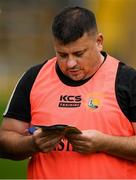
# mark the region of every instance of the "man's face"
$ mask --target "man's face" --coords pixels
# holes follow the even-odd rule
[[[94,74],[97,69],[101,63],[102,59],[101,58],[102,44],[103,38],[101,34],[91,35],[87,33],[85,33],[82,37],[77,40],[73,42],[71,42],[65,45],[58,40],[56,38],[54,41],[54,45],[56,53],[57,58],[57,62],[62,72],[67,76],[73,80],[77,81],[86,79],[87,78]]]

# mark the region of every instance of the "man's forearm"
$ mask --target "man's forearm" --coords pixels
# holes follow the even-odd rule
[[[73,135],[68,137],[69,142],[71,143],[74,149],[74,151],[85,154],[85,153],[89,154],[99,152],[107,153],[107,154],[116,156],[117,158],[120,157],[129,160],[136,161],[136,136],[131,136],[127,137],[123,136],[118,136],[106,134],[96,130],[86,130],[82,131],[82,134]]]
[[[1,158],[3,158],[15,160],[21,160],[26,159],[32,155],[36,150],[34,143],[33,138],[32,136],[24,136],[18,133],[11,131],[5,130],[1,130],[0,133],[0,154]]]
[[[102,147],[102,151],[104,151],[106,153],[120,157],[126,159],[136,161],[136,136],[124,137],[108,135],[104,135],[104,142]]]

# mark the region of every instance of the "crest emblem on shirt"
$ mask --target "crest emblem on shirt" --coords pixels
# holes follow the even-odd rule
[[[91,97],[88,101],[88,107],[95,109],[99,107],[99,100],[97,99],[91,99]]]
[[[95,111],[99,109],[102,105],[103,94],[102,93],[98,93],[94,92],[96,93],[91,93],[87,95],[85,99],[84,104],[88,110]]]

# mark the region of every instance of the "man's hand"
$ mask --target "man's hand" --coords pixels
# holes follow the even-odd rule
[[[102,147],[104,144],[105,134],[104,134],[101,132],[94,130],[86,130],[81,132],[83,133],[81,134],[75,134],[68,136],[68,140],[72,145],[74,149],[74,151],[81,153],[90,153],[99,152],[102,148]]]
[[[42,152],[46,153],[44,152],[49,152],[53,150],[58,143],[59,145],[59,143],[64,136],[63,134],[57,131],[55,132],[56,131],[51,132],[53,131],[41,131],[43,130],[39,128],[39,129],[34,132],[33,136],[34,144],[37,152],[38,151]]]

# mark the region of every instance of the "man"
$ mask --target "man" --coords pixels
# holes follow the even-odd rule
[[[98,33],[97,26],[94,14],[89,10],[79,7],[73,7],[65,9],[55,17],[52,27],[56,56],[50,60],[29,69],[23,76],[16,87],[5,112],[0,134],[0,141],[2,157],[17,160],[25,159],[31,157],[28,168],[28,178],[57,179],[82,179],[103,178],[107,179],[114,178],[127,179],[132,178],[136,178],[136,135],[135,137],[136,128],[136,71],[103,52],[103,37],[101,33]],[[66,124],[80,129],[82,133],[65,135],[60,131],[44,131],[40,128],[36,129],[32,135],[26,135],[27,129],[33,125],[42,126],[56,125],[57,124]]]

